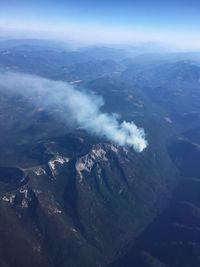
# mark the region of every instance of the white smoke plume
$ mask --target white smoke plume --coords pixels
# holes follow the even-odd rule
[[[75,123],[80,127],[92,134],[97,136],[106,138],[107,140],[115,143],[121,146],[132,146],[136,152],[142,152],[147,146],[147,142],[145,138],[145,134],[143,129],[138,127],[132,122],[125,122],[119,123],[117,116],[110,114],[104,113],[100,110],[104,103],[102,98],[91,93],[86,93],[78,90],[66,82],[50,80],[36,76],[22,73],[6,72],[0,72],[0,89],[4,88],[7,92],[16,92],[33,98],[37,95],[37,99],[44,108],[50,109],[55,108],[64,110],[63,120]]]

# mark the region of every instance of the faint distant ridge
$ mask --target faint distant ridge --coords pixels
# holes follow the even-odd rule
[[[44,49],[57,49],[59,48],[63,50],[71,50],[72,46],[68,43],[63,42],[59,41],[50,40],[34,39],[0,39],[0,49],[5,49],[16,48],[20,49],[21,48],[31,48],[35,50],[43,48]]]

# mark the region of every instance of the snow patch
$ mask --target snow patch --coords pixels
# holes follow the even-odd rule
[[[83,176],[82,175],[82,171],[92,172],[91,171],[95,163],[100,162],[104,162],[108,161],[108,158],[106,156],[106,151],[99,145],[94,145],[89,153],[84,156],[80,158],[76,161],[76,166],[75,166],[78,173],[82,180]]]
[[[41,167],[39,167],[35,169],[34,172],[37,176],[46,175],[46,171]]]
[[[172,122],[171,118],[167,117],[163,118],[165,119],[165,121],[169,122],[167,123],[172,123]]]
[[[56,166],[58,164],[62,165],[69,162],[70,159],[66,157],[61,157],[63,156],[56,155],[55,157],[48,162],[48,165],[54,177],[57,173]]]
[[[3,201],[8,202],[12,205],[13,203],[14,205],[15,195],[14,194],[10,194],[10,195],[3,196],[2,199]]]

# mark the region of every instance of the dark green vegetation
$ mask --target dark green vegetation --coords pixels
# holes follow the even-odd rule
[[[103,97],[105,101],[104,111],[121,114],[122,120],[133,121],[146,130],[149,147],[142,153],[137,153],[127,147],[119,147],[104,140],[92,136],[79,129],[73,129],[65,125],[57,115],[57,110],[47,111],[37,103],[37,96],[32,100],[26,95],[11,94],[0,88],[0,226],[0,266],[18,267],[93,267],[97,266],[172,267],[193,267],[200,266],[200,235],[199,231],[200,219],[200,167],[200,134],[198,126],[200,119],[200,70],[199,63],[191,60],[193,55],[143,55],[128,59],[129,53],[118,49],[102,48],[88,48],[71,51],[51,43],[9,41],[0,43],[0,65],[2,70],[11,70],[35,74],[52,79],[67,81],[95,92]]]

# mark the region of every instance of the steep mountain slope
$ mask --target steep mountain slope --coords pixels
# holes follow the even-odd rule
[[[120,148],[108,143],[100,143],[78,132],[73,134],[73,137],[69,135],[52,139],[48,141],[41,141],[35,146],[26,145],[14,147],[7,165],[12,166],[16,164],[16,159],[19,155],[18,170],[10,167],[1,169],[2,177],[1,182],[1,245],[2,249],[1,264],[6,263],[13,267],[15,263],[21,266],[52,266],[93,266],[104,265],[116,257],[126,245],[133,240],[164,203],[168,190],[165,182],[156,169],[157,163],[149,150],[140,156],[128,148]],[[19,242],[26,247],[13,248],[9,240]],[[29,262],[30,257],[36,258],[36,262]],[[11,225],[8,229],[4,226],[7,224]],[[8,244],[4,246],[4,239]],[[73,149],[69,146],[73,143]],[[22,257],[22,251],[26,252]]]
[[[199,68],[188,62],[181,62],[177,64],[167,64],[167,66],[161,66],[159,71],[157,66],[148,66],[149,74],[145,71],[140,78],[142,82],[141,89],[149,95],[149,98],[166,113],[166,118],[169,123],[175,126],[176,130],[167,141],[166,145],[171,159],[177,167],[182,177],[183,177],[173,193],[169,206],[159,215],[155,219],[144,231],[137,239],[127,254],[108,266],[119,267],[127,267],[131,266],[140,267],[169,267],[188,266],[195,267],[200,265],[199,257],[200,253],[199,248],[199,243],[200,239],[199,234],[199,177],[200,173],[199,166],[199,130],[198,126],[199,120]],[[139,80],[135,82],[139,85]]]

